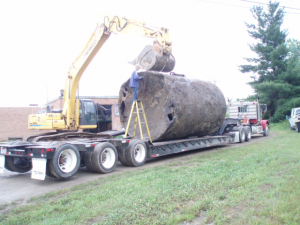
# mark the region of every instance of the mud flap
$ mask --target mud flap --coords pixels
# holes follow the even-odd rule
[[[45,180],[46,172],[46,167],[47,159],[37,158],[32,158],[32,172],[31,177],[32,179]]]

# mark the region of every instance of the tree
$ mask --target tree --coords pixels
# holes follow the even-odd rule
[[[287,63],[288,49],[285,43],[288,32],[285,30],[281,30],[281,26],[284,18],[284,10],[279,7],[279,3],[269,1],[268,10],[264,11],[263,7],[259,6],[254,6],[251,10],[253,16],[256,20],[258,24],[250,24],[246,23],[249,35],[257,41],[255,44],[249,45],[251,50],[257,54],[257,57],[253,58],[246,58],[248,65],[241,65],[239,68],[242,73],[248,73],[252,72],[255,76],[251,76],[255,80],[248,83],[254,90],[256,94],[248,97],[248,100],[253,100],[260,96],[261,102],[268,104],[268,115],[273,116],[277,108],[280,99],[285,99],[295,92],[290,90],[290,84],[285,82],[282,78],[287,71]]]
[[[285,98],[278,99],[278,104],[274,116],[275,119],[278,120],[282,119],[282,115],[289,115],[291,108],[300,107],[300,42],[294,39],[293,40],[289,39],[287,42],[287,47],[289,52],[287,59],[287,71],[280,78],[280,82],[286,84],[288,90],[285,90]]]

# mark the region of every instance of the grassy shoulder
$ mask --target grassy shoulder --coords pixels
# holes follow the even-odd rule
[[[179,224],[185,221],[193,221],[197,224],[205,223],[228,224],[300,224],[300,190],[299,186],[300,178],[300,168],[299,133],[289,130],[285,122],[271,127],[271,132],[276,132],[277,137],[245,146],[229,149],[220,149],[211,153],[194,156],[161,166],[114,175],[92,182],[69,189],[50,193],[34,198],[25,206],[17,207],[1,215],[0,224],[140,224]]]

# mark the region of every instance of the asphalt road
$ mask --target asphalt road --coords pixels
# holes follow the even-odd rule
[[[233,148],[251,144],[259,141],[263,141],[267,139],[275,137],[275,134],[271,134],[267,137],[264,137],[261,135],[254,136],[250,142],[246,142],[242,144],[238,143],[234,144],[228,144],[220,147],[208,148],[175,154],[174,155],[164,156],[154,159],[147,161],[146,164],[141,167],[126,167],[119,163],[117,166],[115,171],[109,174],[103,174],[91,173],[87,171],[85,167],[79,169],[79,170],[74,176],[67,180],[57,179],[51,178],[46,176],[45,181],[31,179],[31,173],[29,172],[24,174],[16,173],[5,170],[4,173],[0,174],[0,185],[1,189],[0,196],[0,204],[7,204],[13,202],[20,203],[20,204],[24,203],[31,197],[41,195],[53,191],[68,188],[91,181],[104,178],[113,174],[120,173],[131,170],[142,170],[146,168],[158,166],[164,164],[183,159],[191,155],[208,154],[215,151],[221,150],[225,150],[229,148]]]

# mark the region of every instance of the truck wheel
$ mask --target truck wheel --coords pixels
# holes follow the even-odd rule
[[[244,128],[243,127],[239,129],[239,141],[240,143],[244,143],[245,141],[245,139],[246,137]]]
[[[92,160],[92,164],[96,172],[102,173],[103,174],[112,172],[115,168],[117,164],[118,158],[118,154],[116,149],[115,146],[110,143],[106,142],[105,142],[98,144],[94,149],[91,160]]]
[[[86,151],[84,154],[84,162],[86,167],[88,171],[93,172],[97,172],[94,167],[92,163],[92,154],[93,152]]]
[[[46,169],[46,174],[48,177],[55,178],[60,178],[51,173],[51,171],[49,167],[50,163],[51,160],[49,159],[47,160]]]
[[[266,129],[264,129],[263,137],[264,136],[268,136],[269,134],[269,127],[270,126],[266,125]]]
[[[21,173],[25,173],[31,170],[32,168],[32,166],[31,159],[29,159],[18,157],[10,157],[6,156],[5,159],[5,168],[10,171],[15,172]]]
[[[49,165],[49,169],[52,175],[58,178],[68,178],[74,175],[77,171],[79,167],[80,163],[80,157],[78,149],[73,145],[69,144],[64,144],[59,147],[55,150],[53,158],[50,161]]]
[[[141,166],[145,163],[147,154],[147,148],[144,142],[140,140],[135,140],[131,141],[125,151],[126,151],[126,158],[130,166],[132,166],[136,167]]]
[[[245,141],[249,142],[251,139],[251,128],[247,127],[245,129]]]
[[[130,165],[127,160],[126,157],[126,156],[120,154],[118,155],[119,157],[118,158],[122,165],[125,166],[130,166]]]
[[[299,129],[297,125],[297,123],[295,129],[297,133],[299,133]]]

